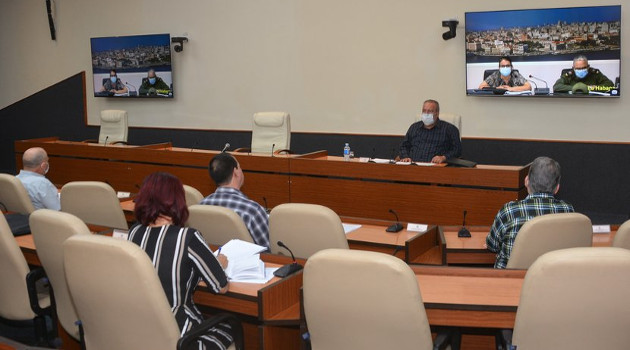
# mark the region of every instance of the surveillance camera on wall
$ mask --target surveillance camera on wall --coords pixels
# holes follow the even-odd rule
[[[444,32],[442,36],[444,40],[448,40],[456,37],[456,28],[459,23],[459,21],[455,19],[449,19],[447,20],[443,20],[442,23],[442,27],[448,27],[450,31]]]
[[[175,47],[174,45],[174,50],[177,52],[182,52],[183,50],[183,43],[188,41],[188,38],[186,37],[172,37],[171,40],[172,43],[176,43]]]

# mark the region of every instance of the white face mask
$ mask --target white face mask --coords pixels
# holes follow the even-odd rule
[[[424,124],[424,125],[429,126],[434,124],[434,118],[433,114],[426,113],[422,113],[421,115],[421,119]]]
[[[50,166],[48,162],[46,168],[44,171],[44,174],[45,176],[48,172],[50,168]]]

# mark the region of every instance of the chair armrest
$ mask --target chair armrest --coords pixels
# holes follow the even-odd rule
[[[280,149],[282,150],[278,150],[274,151],[275,156],[276,155],[283,154],[293,154],[293,152],[289,149]]]
[[[244,350],[243,329],[241,323],[235,316],[227,313],[222,313],[205,320],[200,324],[189,331],[177,342],[177,350],[184,350],[189,349],[191,345],[200,337],[206,334],[207,330],[220,323],[227,322],[231,327],[235,345],[237,350]]]
[[[126,145],[129,144],[125,141],[116,141],[114,142],[113,142],[108,143],[112,145],[117,144],[122,144]]]
[[[28,273],[26,277],[26,281],[30,304],[32,309],[34,313],[40,316],[46,314],[50,314],[51,310],[51,306],[50,306],[43,308],[40,306],[39,301],[36,284],[39,281],[45,279],[47,282],[47,277],[44,269],[40,267],[32,270]],[[51,304],[52,306],[52,298],[51,300]]]
[[[237,148],[232,152],[247,153],[251,153],[251,148],[245,147],[240,147],[242,148]]]

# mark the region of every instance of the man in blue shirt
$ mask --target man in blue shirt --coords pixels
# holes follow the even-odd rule
[[[528,195],[524,200],[507,202],[496,216],[490,232],[486,239],[487,248],[491,251],[497,253],[495,268],[506,268],[518,232],[527,221],[537,216],[554,213],[567,213],[574,212],[573,206],[561,200],[554,198],[560,187],[560,165],[554,160],[548,157],[538,157],[532,163],[528,174],[525,179],[525,185],[528,191]]]
[[[422,110],[421,120],[411,125],[400,146],[400,157],[403,162],[421,162],[444,163],[448,158],[461,157],[462,149],[458,128],[453,125],[439,119],[439,103],[434,100],[427,100],[423,103]]]
[[[40,209],[44,208],[56,210],[60,210],[60,201],[57,188],[45,177],[50,168],[48,155],[44,149],[39,147],[34,147],[26,150],[23,155],[23,168],[16,177],[22,182],[27,191],[35,209]]]
[[[240,165],[234,157],[227,153],[220,153],[213,158],[209,164],[209,172],[211,177],[217,185],[216,191],[202,200],[201,204],[210,205],[222,206],[233,210],[242,218],[252,237],[255,243],[261,246],[269,247],[269,236],[268,217],[264,208],[256,202],[251,200],[244,194],[240,190],[244,183],[244,175]]]

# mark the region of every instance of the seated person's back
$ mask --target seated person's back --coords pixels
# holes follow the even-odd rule
[[[26,150],[23,155],[23,168],[16,177],[21,181],[28,193],[31,201],[35,209],[44,209],[60,210],[60,201],[57,189],[45,176],[49,170],[50,166],[48,161],[49,159],[45,150],[39,147],[35,147]]]

